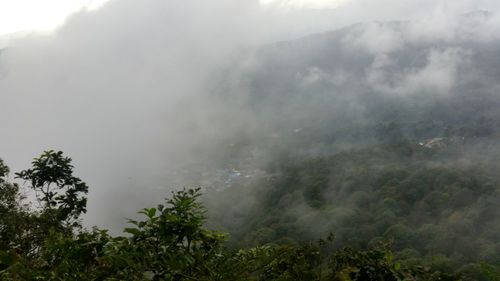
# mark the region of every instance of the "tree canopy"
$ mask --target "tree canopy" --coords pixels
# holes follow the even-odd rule
[[[15,174],[28,183],[28,188],[38,193],[36,199],[40,205],[37,209],[24,203],[24,197],[20,195],[20,186],[8,180],[9,168],[0,160],[0,280],[7,280],[284,280],[473,280],[479,276],[480,280],[497,280],[498,267],[488,264],[481,265],[479,269],[471,267],[468,272],[456,274],[399,259],[391,251],[391,244],[387,241],[381,241],[364,250],[351,247],[335,248],[336,238],[333,234],[324,239],[300,243],[294,246],[288,244],[264,244],[253,247],[232,248],[227,245],[228,234],[206,228],[206,210],[200,201],[201,189],[183,189],[175,192],[161,204],[156,207],[142,209],[143,220],[129,220],[130,226],[124,230],[124,236],[112,236],[105,230],[94,228],[90,230],[80,227],[79,218],[86,209],[87,184],[74,176],[70,158],[63,156],[62,152],[47,151],[33,161],[33,168]],[[407,233],[403,226],[392,230],[396,233]]]

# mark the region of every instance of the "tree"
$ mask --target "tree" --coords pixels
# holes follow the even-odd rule
[[[42,217],[44,217],[56,228],[63,229],[80,225],[78,221],[79,216],[86,212],[86,206],[87,200],[85,196],[88,192],[88,186],[80,179],[73,176],[73,167],[71,164],[71,158],[63,156],[63,152],[50,150],[45,152],[39,157],[34,159],[32,168],[15,174],[17,177],[29,182],[31,188],[36,192],[36,197],[42,208]]]
[[[11,183],[6,179],[9,173],[9,168],[4,163],[2,159],[0,159],[0,250],[6,250],[13,247],[17,248],[20,238],[22,232],[23,222],[25,218],[25,213],[20,201],[23,199],[19,192],[19,185]]]
[[[221,233],[204,229],[202,225],[206,222],[205,210],[198,200],[200,189],[186,189],[173,193],[172,199],[166,199],[166,205],[160,205],[156,208],[143,209],[140,213],[148,218],[144,221],[129,220],[135,226],[124,230],[133,236],[126,240],[118,239],[117,245],[120,245],[118,253],[112,250],[109,260],[112,265],[119,261],[119,268],[126,267],[129,271],[138,265],[143,265],[136,271],[140,274],[147,271],[152,273],[155,280],[176,280],[186,278],[196,280],[213,280],[209,277],[219,273],[213,270],[217,268],[218,260],[222,258],[222,244],[225,240],[225,235]],[[127,252],[128,259],[123,259],[123,251]],[[128,271],[126,275],[136,274]],[[124,260],[131,262],[123,264]]]

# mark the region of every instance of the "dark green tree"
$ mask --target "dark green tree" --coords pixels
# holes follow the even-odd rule
[[[9,173],[9,169],[0,158],[0,250],[6,250],[12,248],[17,248],[21,237],[22,230],[26,216],[21,202],[23,198],[20,193],[18,185],[8,181],[7,177]]]
[[[65,157],[61,151],[56,152],[51,150],[45,152],[39,157],[34,159],[32,168],[16,173],[17,177],[29,182],[31,188],[35,191],[37,200],[41,204],[42,212],[41,216],[45,218],[48,222],[57,228],[61,229],[79,226],[78,217],[86,211],[87,198],[85,196],[88,192],[88,186],[79,178],[73,176],[73,167],[71,163],[71,158]]]

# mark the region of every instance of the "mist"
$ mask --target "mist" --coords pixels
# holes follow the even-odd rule
[[[132,217],[138,209],[157,203],[174,189],[207,184],[214,172],[247,166],[254,172],[269,164],[281,149],[304,155],[332,154],[355,145],[376,142],[376,137],[360,139],[356,134],[330,142],[320,141],[320,145],[306,145],[292,136],[302,133],[325,137],[321,130],[327,122],[338,131],[350,126],[364,128],[379,119],[374,93],[384,101],[395,99],[405,104],[424,94],[433,99],[446,98],[471,86],[470,81],[480,81],[483,95],[494,94],[499,88],[493,62],[482,57],[480,53],[500,40],[499,4],[495,1],[346,1],[334,9],[302,9],[260,5],[257,1],[198,1],[112,0],[97,11],[82,11],[73,15],[52,34],[30,34],[10,41],[0,53],[0,128],[3,133],[0,139],[0,156],[16,171],[27,168],[32,158],[47,149],[61,150],[74,159],[76,174],[90,185],[88,211],[84,221],[87,226],[106,226],[117,232],[122,226],[124,217]],[[414,50],[410,59],[405,55]]]
[[[222,113],[224,106],[210,99],[211,76],[213,72],[227,63],[231,57],[242,48],[246,48],[279,38],[286,38],[296,31],[288,30],[283,21],[276,24],[275,30],[267,31],[266,25],[279,20],[269,15],[273,11],[263,10],[255,1],[216,1],[212,3],[196,1],[125,1],[111,1],[99,11],[78,13],[71,16],[66,23],[50,35],[33,34],[10,42],[1,55],[2,131],[9,132],[2,141],[2,156],[15,169],[19,170],[29,164],[31,158],[46,149],[61,149],[74,158],[79,173],[91,186],[88,221],[90,225],[110,223],[134,212],[145,204],[169,194],[168,190],[173,187],[168,175],[196,158],[194,150],[221,137],[223,127],[230,130],[225,124],[210,124],[209,116]]]

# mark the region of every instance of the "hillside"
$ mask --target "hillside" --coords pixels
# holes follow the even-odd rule
[[[392,238],[400,259],[427,263],[443,270],[466,270],[481,262],[500,263],[500,212],[495,208],[500,199],[500,190],[498,173],[500,116],[498,109],[500,102],[499,88],[500,42],[484,33],[489,14],[485,12],[475,12],[463,16],[451,35],[444,37],[432,33],[420,34],[418,23],[400,22],[359,24],[339,30],[260,48],[232,72],[231,80],[239,83],[226,85],[225,93],[244,93],[239,105],[251,113],[257,126],[251,127],[253,133],[232,141],[231,152],[222,169],[237,171],[221,190],[206,195],[213,224],[233,234],[232,243],[237,246],[259,245],[263,243],[295,244],[334,232],[336,247],[353,246],[365,248],[381,240]],[[232,86],[246,91],[231,91]]]

